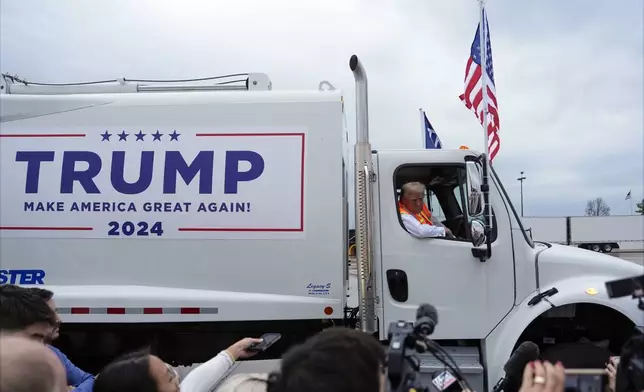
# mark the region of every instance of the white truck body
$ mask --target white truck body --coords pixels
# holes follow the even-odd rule
[[[79,96],[7,96],[18,100],[3,100],[3,116],[9,111],[30,117],[3,123],[0,150],[0,216],[2,240],[0,251],[3,269],[44,270],[44,282],[55,290],[61,311],[70,313],[69,322],[112,322],[116,316],[104,313],[81,314],[70,308],[204,308],[199,314],[135,314],[116,318],[124,322],[265,320],[341,317],[345,302],[345,280],[343,230],[347,221],[343,215],[342,114],[339,91],[305,93],[271,92],[244,92],[89,95]],[[79,108],[38,117],[37,107],[65,106]],[[8,275],[2,283],[29,283],[29,272],[15,279]],[[159,221],[162,234],[157,236],[152,227]],[[183,167],[195,161],[193,173]],[[174,141],[168,136],[175,130],[179,135]],[[86,176],[72,184],[71,176]],[[330,306],[335,314],[325,315],[325,308]],[[130,135],[119,141],[121,131]],[[255,180],[253,170],[262,171]],[[113,134],[108,141],[100,135]],[[139,131],[146,135],[135,140]],[[163,135],[154,141],[156,131]]]
[[[0,283],[41,284],[53,291],[67,328],[84,336],[71,341],[69,348],[94,333],[101,342],[119,340],[115,328],[146,328],[149,334],[168,327],[161,339],[177,339],[172,349],[181,350],[183,335],[204,327],[219,331],[283,331],[285,345],[301,324],[313,328],[349,321],[344,314],[351,281],[347,262],[348,192],[343,142],[346,138],[342,93],[336,90],[296,92],[258,91],[184,91],[135,87],[120,93],[101,93],[94,85],[88,93],[16,85],[0,98]],[[552,309],[582,304],[577,312],[605,312],[621,319],[626,327],[644,323],[636,303],[627,298],[608,299],[603,282],[642,273],[637,265],[590,251],[532,243],[495,173],[490,174],[489,205],[494,216],[488,237],[491,253],[474,237],[476,222],[487,219],[468,201],[484,167],[477,152],[469,150],[372,150],[369,143],[366,74],[355,56],[350,63],[357,81],[356,210],[357,287],[360,328],[386,340],[389,322],[414,319],[418,305],[429,302],[436,306],[441,317],[432,339],[470,341],[464,361],[471,364],[476,390],[490,390],[525,331],[540,331],[537,321]],[[458,239],[416,239],[401,226],[396,195],[402,183],[421,180],[433,191]],[[200,341],[205,351],[214,335]],[[222,334],[222,342],[231,343],[230,335]],[[556,286],[555,295],[544,292]]]
[[[644,215],[631,215],[629,216],[612,216],[590,217],[586,216],[564,217],[526,217],[522,218],[525,228],[530,231],[534,240],[576,246],[597,251],[609,252],[614,249],[618,249],[622,251],[644,251]]]

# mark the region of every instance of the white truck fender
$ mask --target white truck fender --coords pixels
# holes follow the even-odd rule
[[[511,356],[514,346],[525,329],[539,316],[553,308],[545,299],[533,306],[528,306],[528,302],[539,292],[535,291],[526,297],[522,303],[514,307],[501,323],[486,337],[484,344],[484,356],[487,360],[488,382],[489,391],[503,375],[503,366]],[[588,303],[606,306],[626,316],[636,325],[640,326],[644,325],[644,312],[638,309],[636,301],[629,297],[613,299],[608,298],[605,287],[605,282],[616,278],[609,276],[581,276],[561,280],[541,289],[544,291],[554,287],[558,290],[557,294],[547,298],[555,307],[578,303]]]
[[[636,325],[639,326],[644,326],[644,313],[638,307],[637,301],[631,297],[623,297],[613,299],[609,298],[605,286],[605,282],[617,279],[615,276],[603,276],[581,276],[564,279],[550,286],[557,288],[559,292],[551,297],[550,300],[555,306],[560,306],[578,303],[588,303],[606,306],[624,315]],[[544,287],[545,291],[551,287]]]
[[[503,375],[503,367],[511,355],[514,347],[521,334],[530,324],[537,317],[552,308],[545,300],[531,307],[527,304],[538,292],[534,291],[520,304],[514,307],[495,329],[486,337],[483,347],[483,356],[487,362],[485,365],[488,373],[488,391],[491,391],[496,383]]]

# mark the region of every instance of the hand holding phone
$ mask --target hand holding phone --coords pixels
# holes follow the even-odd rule
[[[267,333],[262,335],[259,342],[254,343],[249,346],[247,350],[253,352],[261,352],[265,351],[276,342],[281,339],[281,334],[277,333]]]
[[[547,361],[540,361],[536,360],[527,364],[524,370],[521,386],[519,392],[564,392],[565,383],[567,380],[564,367],[560,362],[554,365]]]
[[[611,356],[609,362],[607,363],[606,370],[608,377],[609,388],[612,392],[616,390],[616,381],[617,369],[619,364],[620,358],[619,356]]]
[[[254,344],[262,343],[260,339],[252,338],[245,338],[236,342],[225,350],[229,354],[233,361],[235,361],[238,359],[243,359],[248,358],[256,354],[256,353],[248,350],[248,348]]]

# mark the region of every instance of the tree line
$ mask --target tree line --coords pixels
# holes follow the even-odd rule
[[[607,203],[602,197],[596,197],[598,198],[588,200],[586,204],[585,213],[586,216],[610,216],[611,212],[611,208]],[[636,203],[637,210],[636,208],[635,214],[644,215],[644,199],[641,200],[643,201]]]

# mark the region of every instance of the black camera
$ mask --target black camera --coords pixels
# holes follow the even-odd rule
[[[630,296],[634,299],[638,299],[638,305],[640,309],[644,311],[644,275],[620,279],[606,282],[605,285],[607,292],[609,298],[618,298]]]
[[[416,354],[429,352],[449,369],[454,375],[454,384],[459,386],[459,390],[464,389],[467,384],[460,372],[454,360],[439,346],[433,342],[429,338],[438,322],[438,317],[436,309],[432,305],[424,304],[417,309],[416,322],[400,321],[390,323],[388,333],[389,346],[387,358],[387,371],[391,392],[425,391],[429,392],[431,389],[429,385],[422,385],[420,374],[420,361]]]
[[[414,331],[413,322],[398,321],[390,323],[388,332],[389,348],[387,358],[387,365],[388,377],[392,391],[403,391],[412,389],[425,390],[421,385],[417,385],[416,381],[419,368],[416,368],[413,356],[417,351],[416,347],[419,340]]]

